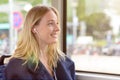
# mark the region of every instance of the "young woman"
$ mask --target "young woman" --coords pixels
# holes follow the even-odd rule
[[[74,63],[68,58],[65,55],[58,47],[58,38],[60,30],[59,21],[59,16],[57,11],[55,8],[46,6],[35,6],[28,12],[25,19],[24,24],[22,31],[21,36],[18,42],[17,47],[14,53],[5,70],[5,76],[6,80],[75,80],[75,76]]]

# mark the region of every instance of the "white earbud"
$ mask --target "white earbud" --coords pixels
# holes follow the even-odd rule
[[[37,31],[34,27],[34,32],[37,33]]]
[[[34,28],[35,33],[36,31],[36,29]]]

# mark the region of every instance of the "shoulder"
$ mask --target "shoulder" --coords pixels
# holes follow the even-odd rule
[[[12,60],[11,58],[9,62],[6,66],[5,71],[13,73],[11,72],[17,72],[24,68],[23,66],[24,60],[16,58],[12,58]]]
[[[16,80],[18,79],[17,78],[21,80],[23,80],[21,78],[25,76],[27,71],[26,72],[26,68],[24,64],[24,60],[15,58],[12,58],[6,66],[5,69],[4,73],[5,71],[5,78],[9,80],[11,80],[16,79]]]
[[[58,65],[60,65],[68,69],[74,69],[75,68],[74,63],[69,57],[65,56],[65,58],[60,60],[59,59]]]
[[[65,56],[65,59],[61,59],[58,63],[56,71],[57,72],[59,73],[56,73],[61,75],[62,73],[62,76],[66,76],[65,79],[62,80],[76,80],[75,79],[75,68],[74,63],[69,57]],[[59,77],[61,80],[63,79],[60,77]]]
[[[11,58],[9,62],[10,63],[16,63],[16,62],[20,63],[24,61],[24,60],[17,58]]]
[[[68,66],[74,65],[74,63],[69,57],[65,56],[65,59],[60,60],[60,62]]]
[[[11,66],[13,67],[16,66],[14,67],[22,65],[24,62],[24,60],[16,58],[12,58],[12,60],[11,58],[8,64],[6,65],[10,67]]]

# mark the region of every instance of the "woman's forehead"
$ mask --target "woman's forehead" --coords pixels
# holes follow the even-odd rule
[[[58,20],[57,17],[57,15],[51,10],[45,14],[42,18],[43,20],[50,21],[54,21]]]

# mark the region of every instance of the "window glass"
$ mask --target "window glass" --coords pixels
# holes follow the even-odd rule
[[[76,70],[82,71],[86,71],[103,73],[116,74],[120,74],[120,8],[119,10],[120,4],[120,0],[78,0],[67,0],[67,42],[67,52],[71,58],[72,58],[75,63],[75,66]]]
[[[51,0],[0,0],[0,55],[6,54],[7,56],[7,54],[10,55],[12,54],[16,46],[16,43],[19,36],[18,36],[22,28],[23,23],[24,19],[25,16],[29,9],[30,9],[34,6],[39,4],[50,5],[51,5]]]

